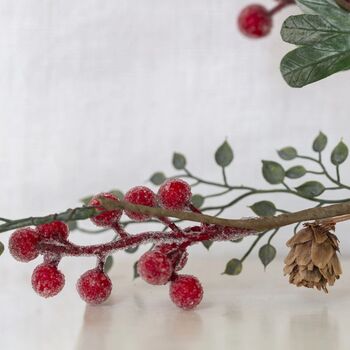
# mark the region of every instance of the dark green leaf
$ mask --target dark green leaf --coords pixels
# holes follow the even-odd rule
[[[340,141],[334,149],[331,154],[331,162],[335,165],[339,165],[341,164],[347,159],[349,151],[348,152],[348,148],[346,145],[343,141]]]
[[[138,261],[136,261],[133,266],[133,279],[135,279],[139,277],[140,276],[137,269],[137,265]]]
[[[88,196],[87,196],[81,199],[80,198],[80,202],[81,202],[85,205],[87,206],[90,201],[93,197],[92,195]]]
[[[325,148],[327,144],[327,136],[321,132],[320,132],[316,138],[315,139],[313,143],[312,147],[315,152],[322,152]]]
[[[237,259],[231,259],[227,264],[225,269],[224,274],[231,275],[239,275],[241,272],[243,267],[241,261]]]
[[[217,150],[215,153],[215,160],[218,165],[222,167],[226,167],[232,162],[233,158],[233,151],[231,147],[227,141],[225,141]]]
[[[185,168],[186,166],[186,160],[185,156],[179,153],[174,153],[173,156],[172,163],[175,169],[176,169],[180,170]]]
[[[166,179],[165,175],[163,175],[165,174],[161,172],[157,172],[155,173],[151,176],[150,181],[155,185],[161,185]]]
[[[114,189],[108,192],[116,196],[119,200],[123,200],[124,199],[124,195],[123,192],[117,189]]]
[[[295,148],[291,147],[286,147],[277,151],[279,156],[283,159],[286,160],[291,160],[296,158],[297,154],[297,152]]]
[[[312,198],[318,196],[324,192],[325,188],[320,182],[316,181],[309,181],[296,188],[297,192],[301,195],[308,198]]]
[[[108,256],[106,259],[104,267],[104,272],[107,272],[105,273],[109,272],[113,265],[113,258],[112,256]]]
[[[288,178],[295,179],[299,178],[305,175],[306,173],[306,169],[302,166],[300,165],[289,168],[286,172],[286,175]]]
[[[276,255],[276,249],[270,244],[265,244],[267,245],[263,245],[259,250],[259,257],[261,261],[265,268],[275,257]]]
[[[77,221],[71,221],[67,222],[67,224],[70,232],[71,231],[75,231],[73,230],[77,229]]]
[[[130,254],[134,253],[138,250],[139,246],[133,246],[135,247],[130,247],[124,250],[125,252]]]
[[[196,194],[192,196],[191,201],[193,205],[197,208],[199,208],[203,205],[204,201],[204,197],[198,194]]]
[[[4,245],[1,241],[0,243],[0,257],[2,255],[5,249]]]
[[[208,251],[213,243],[213,241],[207,240],[206,241],[202,241],[203,246],[204,246]]]
[[[265,179],[265,180],[271,184],[277,184],[282,183],[284,179],[285,173],[283,168],[279,163],[271,161],[262,161],[263,165],[262,172]]]
[[[243,241],[243,237],[238,239],[232,240],[230,241],[234,243],[239,243]]]
[[[251,206],[250,207],[256,215],[261,216],[274,216],[276,212],[276,209],[275,204],[269,201],[261,201],[255,203]]]

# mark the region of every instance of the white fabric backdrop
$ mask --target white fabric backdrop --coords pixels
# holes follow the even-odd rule
[[[280,22],[289,14],[299,12],[294,6],[276,17],[274,31],[268,38],[258,41],[249,40],[241,36],[236,27],[237,12],[248,2],[225,0],[145,0],[23,1],[2,0],[0,4],[0,94],[1,121],[0,136],[1,215],[7,217],[21,217],[29,215],[42,215],[74,206],[82,196],[116,187],[125,190],[136,184],[143,184],[155,170],[162,170],[171,175],[171,155],[175,150],[186,154],[191,170],[215,181],[221,174],[213,161],[213,153],[226,137],[235,149],[235,162],[229,173],[230,183],[268,187],[260,175],[261,159],[277,159],[275,149],[291,144],[308,153],[312,140],[321,129],[328,134],[330,145],[335,145],[342,136],[348,142],[349,113],[348,108],[348,73],[340,74],[300,90],[289,88],[279,74],[279,60],[291,46],[283,43],[279,36]],[[299,209],[310,204],[283,196],[277,199],[279,206],[292,210]],[[233,217],[252,214],[246,207],[259,198],[253,198],[226,214]],[[343,178],[349,180],[348,172],[349,166],[344,166]],[[341,237],[344,242],[350,243],[345,233]],[[284,240],[277,239],[277,244],[283,246]],[[343,244],[343,251],[350,250]]]

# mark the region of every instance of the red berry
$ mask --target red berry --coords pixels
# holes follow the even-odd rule
[[[118,209],[106,211],[105,210],[102,205],[101,201],[98,199],[102,197],[113,200],[118,201],[118,198],[114,195],[110,193],[101,193],[91,199],[88,205],[96,208],[100,210],[101,211],[105,211],[104,213],[100,214],[97,215],[91,218],[91,221],[98,226],[102,226],[106,227],[111,226],[111,225],[119,220],[122,214],[122,209]]]
[[[163,207],[167,209],[171,209],[180,210],[184,209],[188,204],[190,200],[191,196],[191,189],[188,183],[180,179],[173,179],[165,181],[158,191],[158,196],[159,204]]]
[[[203,295],[203,289],[199,281],[196,277],[188,275],[179,275],[175,280],[171,282],[169,291],[171,300],[179,307],[188,310],[193,308],[197,306],[201,302]]]
[[[80,278],[77,283],[77,289],[80,296],[84,301],[90,304],[99,304],[107,300],[111,293],[112,287],[112,283],[110,279],[102,270],[97,268],[86,271]]]
[[[37,247],[40,238],[37,232],[30,228],[25,228],[23,229],[19,229],[14,232],[11,236],[9,242],[9,250],[12,256],[17,260],[24,262],[28,262],[34,259],[39,255],[39,251]]]
[[[56,295],[63,289],[65,282],[65,278],[61,271],[58,270],[56,266],[47,264],[41,264],[34,269],[32,276],[32,285],[34,290],[41,296],[45,298],[51,297]]]
[[[155,193],[150,189],[144,186],[138,186],[129,190],[125,195],[124,200],[130,203],[134,204],[147,206],[151,207],[155,207],[157,205]],[[130,211],[125,211],[126,215],[131,219],[138,221],[144,221],[150,218],[150,216],[143,214]]]
[[[69,232],[68,226],[63,222],[59,221],[55,221],[50,223],[40,225],[36,228],[40,236],[46,239],[61,240],[65,240],[68,238]]]
[[[172,265],[175,271],[179,271],[179,270],[183,269],[186,264],[188,259],[188,255],[187,251],[181,249],[180,251],[179,246],[177,243],[164,243],[157,245],[153,250],[158,251],[168,256],[172,263]]]
[[[267,35],[270,31],[272,27],[272,20],[271,16],[265,7],[260,5],[254,4],[248,6],[243,9],[239,15],[238,20],[238,24],[240,31],[248,37],[257,38],[263,37]]]
[[[173,272],[172,262],[167,256],[159,251],[149,251],[142,255],[138,262],[137,266],[138,272],[142,279],[150,284],[155,285],[162,285],[166,284],[169,280]]]

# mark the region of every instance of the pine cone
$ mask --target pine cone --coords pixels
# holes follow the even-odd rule
[[[337,254],[339,250],[338,240],[335,234],[328,231],[335,229],[335,224],[329,224],[325,225],[313,223],[305,223],[303,229],[296,233],[286,244],[291,249],[288,255],[285,259],[284,275],[289,274],[289,282],[299,287],[302,286],[309,288],[316,288],[328,293],[327,284],[332,286],[339,277],[342,272],[340,263]]]

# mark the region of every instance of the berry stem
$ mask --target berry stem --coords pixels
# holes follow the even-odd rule
[[[289,5],[291,5],[295,3],[295,0],[280,0],[279,3],[268,12],[269,16],[273,16],[276,13],[280,11],[284,8]]]

